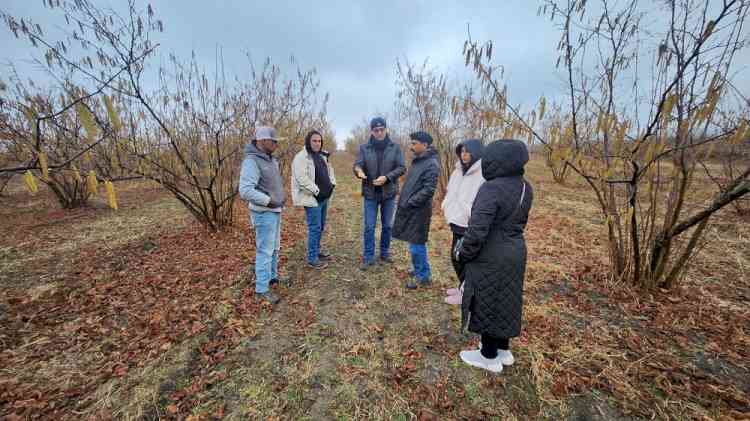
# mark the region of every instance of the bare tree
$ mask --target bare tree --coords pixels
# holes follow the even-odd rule
[[[12,89],[2,82],[0,105],[7,118],[0,122],[3,131],[9,134],[10,150],[16,161],[0,168],[0,174],[23,173],[31,186],[39,180],[51,190],[61,205],[66,208],[85,205],[91,192],[82,181],[82,171],[89,167],[93,171],[104,167],[106,174],[93,173],[90,178],[97,183],[105,175],[107,183],[128,178],[115,176],[116,168],[111,165],[111,157],[100,157],[96,151],[109,151],[109,143],[119,141],[112,122],[107,116],[112,114],[112,94],[123,95],[123,77],[129,67],[143,67],[143,61],[157,48],[148,39],[149,30],[162,28],[161,22],[154,19],[150,9],[146,19],[137,12],[133,3],[129,3],[130,21],[121,19],[115,13],[97,9],[86,1],[66,2],[44,2],[43,6],[61,12],[70,30],[63,32],[57,40],[51,40],[41,25],[28,18],[22,18],[0,11],[0,16],[8,29],[17,38],[24,38],[43,55],[36,63],[45,70],[51,80],[57,82],[57,88],[44,89],[31,81],[27,83],[15,74],[11,76]],[[115,49],[102,40],[108,35],[119,44],[119,48],[129,50],[128,56],[117,55]]]
[[[369,121],[364,117],[360,122],[352,128],[349,135],[345,141],[345,151],[355,156],[358,152],[360,145],[367,142],[369,138],[370,134]]]
[[[720,110],[722,118],[719,124],[722,132],[731,132],[735,127],[734,134],[727,142],[712,143],[711,148],[707,153],[698,156],[701,169],[710,180],[721,190],[726,190],[728,184],[732,182],[750,162],[750,132],[748,128],[750,116],[741,116],[737,114],[735,107],[730,103],[728,111]],[[730,202],[739,216],[750,216],[750,197],[744,196]],[[743,97],[740,101],[748,103]]]
[[[606,220],[611,266],[615,276],[649,288],[674,286],[699,247],[705,229],[713,214],[750,192],[750,166],[746,164],[714,192],[714,198],[707,204],[694,200],[691,188],[696,182],[696,169],[702,157],[710,155],[714,147],[747,136],[741,118],[719,124],[718,111],[730,103],[725,95],[733,74],[735,57],[747,44],[747,32],[744,26],[750,4],[741,0],[714,2],[686,0],[663,3],[661,17],[648,26],[643,18],[646,12],[637,0],[622,2],[603,0],[594,5],[582,0],[569,0],[564,2],[547,1],[539,12],[550,16],[561,30],[558,65],[566,73],[568,105],[564,108],[563,132],[571,150],[562,157],[564,164],[584,179],[595,195]],[[489,90],[500,94],[499,83],[490,64],[492,43],[481,44],[469,39],[465,47],[466,59]],[[550,134],[536,130],[516,108],[505,103],[506,107],[543,146],[553,148]],[[747,102],[730,105],[740,107],[746,115]]]
[[[112,9],[99,8],[86,0],[74,2],[45,2],[46,6],[61,11],[66,21],[76,28],[63,41],[47,41],[39,25],[2,13],[8,28],[16,34],[27,36],[32,45],[45,48],[46,65],[50,75],[58,79],[66,94],[58,109],[30,107],[32,94],[19,96],[13,104],[18,112],[32,111],[35,123],[30,129],[36,139],[29,164],[1,169],[0,173],[37,170],[50,188],[49,170],[71,170],[75,175],[88,154],[94,154],[94,162],[112,164],[97,166],[95,176],[110,181],[122,178],[124,173],[153,179],[173,194],[197,220],[214,230],[231,223],[243,146],[252,138],[256,123],[275,125],[289,140],[300,139],[305,130],[312,127],[326,129],[326,95],[321,98],[318,92],[319,83],[315,70],[302,71],[299,67],[293,77],[285,77],[280,67],[266,60],[260,69],[250,63],[248,79],[230,79],[225,75],[222,58],[217,56],[213,73],[205,72],[195,58],[184,62],[171,54],[168,66],[157,69],[158,87],[149,89],[146,59],[157,46],[150,38],[164,27],[149,4],[143,11],[131,0],[124,16]],[[47,154],[43,149],[49,143],[39,123],[50,120],[50,129],[63,126],[58,122],[74,109],[87,138],[82,142],[79,135],[58,143],[70,153]],[[285,175],[296,148],[293,143],[288,143],[278,151]],[[78,42],[82,53],[69,48],[69,42]],[[68,82],[75,76],[79,82]]]
[[[270,124],[278,128],[281,135],[291,140],[283,143],[278,154],[281,161],[282,173],[286,174],[296,148],[293,140],[301,138],[305,129],[313,127],[326,128],[325,99],[319,107],[315,97],[318,82],[313,71],[297,71],[297,79],[284,79],[280,69],[267,60],[259,71],[250,63],[250,82],[227,81],[221,71],[210,76],[201,70],[195,59],[183,64],[174,56],[170,59],[172,68],[160,70],[161,80],[160,89],[153,95],[142,94],[129,105],[133,142],[128,142],[128,153],[137,158],[130,170],[159,183],[168,190],[202,223],[215,230],[232,223],[234,200],[238,193],[239,170],[244,147],[253,137],[256,124]],[[220,61],[216,68],[223,67]]]

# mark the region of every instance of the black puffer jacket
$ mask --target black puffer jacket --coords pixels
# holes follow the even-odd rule
[[[430,148],[413,159],[400,195],[392,232],[393,237],[414,244],[426,244],[428,237],[432,212],[433,196],[436,190],[439,173],[439,166],[437,154],[434,149]]]
[[[468,326],[470,331],[499,338],[517,337],[520,333],[523,298],[523,286],[526,266],[527,250],[523,234],[533,199],[532,186],[523,179],[523,168],[529,158],[525,143],[515,140],[498,140],[485,147],[482,162],[482,171],[486,181],[480,188],[473,204],[469,223],[460,251],[460,261],[466,262],[464,294],[462,304],[462,327]]]
[[[387,142],[383,151],[382,167],[378,173],[378,160],[375,142],[379,142],[371,136],[368,143],[360,145],[358,155],[352,169],[358,167],[363,170],[367,178],[362,181],[362,195],[368,199],[376,199],[376,187],[372,182],[381,175],[385,176],[388,180],[382,187],[382,200],[386,200],[394,197],[398,194],[398,179],[406,172],[405,162],[401,148],[387,137],[381,142]]]

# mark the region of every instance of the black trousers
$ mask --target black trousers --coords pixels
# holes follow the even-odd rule
[[[463,273],[463,269],[464,265],[460,263],[455,259],[455,255],[453,251],[457,242],[464,237],[465,229],[456,226],[451,224],[452,233],[451,256],[451,261],[459,282],[459,286],[464,281]]]
[[[481,338],[482,343],[481,354],[486,358],[491,359],[497,357],[498,353],[498,349],[503,350],[509,350],[509,338],[496,338],[482,333]]]

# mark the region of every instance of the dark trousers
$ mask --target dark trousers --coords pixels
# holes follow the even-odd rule
[[[503,350],[509,350],[509,338],[496,338],[482,333],[481,338],[482,343],[481,354],[486,358],[492,359],[497,357],[498,349]]]
[[[459,282],[459,286],[464,281],[463,272],[463,264],[459,263],[455,258],[453,251],[457,242],[463,237],[465,232],[462,228],[459,233],[457,229],[455,229],[455,225],[451,225],[452,233],[451,256],[451,261]]]

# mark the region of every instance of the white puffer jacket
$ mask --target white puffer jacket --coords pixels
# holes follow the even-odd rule
[[[294,206],[315,207],[319,205],[315,196],[319,193],[319,189],[315,182],[315,165],[313,159],[304,148],[295,155],[292,164],[291,186],[292,198]],[[331,184],[335,186],[336,182],[334,171],[327,157],[322,156],[326,163]]]
[[[464,228],[468,227],[468,223],[471,213],[472,205],[480,187],[485,181],[482,174],[481,163],[481,159],[473,163],[473,164],[464,175],[460,161],[456,164],[455,168],[450,177],[445,198],[442,203],[442,210],[447,222]]]

